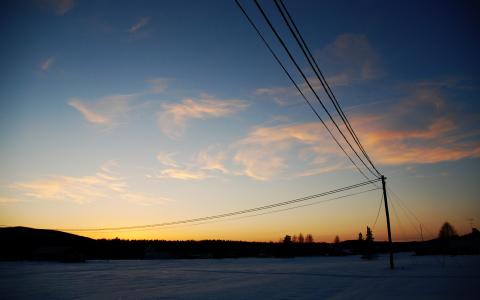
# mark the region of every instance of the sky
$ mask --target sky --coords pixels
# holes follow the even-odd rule
[[[61,229],[102,228],[154,224],[214,215],[276,203],[323,192],[365,181],[307,106],[233,1],[118,1],[26,0],[1,2],[0,137],[0,225]],[[480,7],[475,1],[329,1],[284,1],[369,156],[387,180],[394,241],[435,237],[444,221],[450,222],[461,235],[480,223],[478,172],[480,168],[480,41]],[[317,241],[353,239],[370,225],[377,240],[387,239],[381,192],[371,186],[341,194],[362,193],[294,209],[258,216],[234,218],[208,223],[137,230],[80,232],[93,238],[164,239],[221,239],[255,241],[277,241],[286,234],[311,233]],[[299,64],[330,111],[334,111],[297,46],[287,31],[272,1],[259,1],[298,59]],[[308,90],[251,1],[240,1],[304,91]],[[335,128],[317,102],[312,102],[328,126]]]

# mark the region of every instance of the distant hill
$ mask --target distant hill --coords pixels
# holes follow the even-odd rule
[[[4,242],[12,242],[28,244],[51,245],[68,245],[80,243],[88,241],[92,241],[92,239],[85,237],[60,231],[54,230],[41,229],[37,229],[25,227],[8,227],[4,228],[0,228],[0,239]]]
[[[0,242],[2,246],[0,249],[0,260],[20,260],[24,259],[45,260],[51,260],[80,261],[84,260],[84,255],[85,251],[94,244],[95,240],[89,238],[54,230],[36,229],[24,227],[9,227],[5,228],[0,228]]]
[[[41,260],[75,262],[80,262],[90,259],[171,259],[204,258],[266,257],[285,257],[331,255],[347,255],[358,254],[368,257],[378,253],[387,253],[391,247],[386,241],[375,241],[369,244],[364,241],[354,240],[343,241],[337,244],[319,243],[272,243],[214,240],[192,241],[138,240],[122,240],[118,239],[108,240],[102,239],[96,240],[68,233],[52,230],[37,229],[22,227],[0,228],[0,260]],[[447,240],[435,239],[423,242],[393,242],[393,252],[415,252],[419,255],[458,254],[480,254],[480,233],[475,228],[470,234],[456,237]]]
[[[470,254],[476,255],[480,254],[480,232],[476,228],[472,228],[472,232],[468,234],[461,236],[454,236],[450,238],[446,239],[437,238],[432,240],[426,241],[420,244],[415,251],[417,255],[472,255]]]

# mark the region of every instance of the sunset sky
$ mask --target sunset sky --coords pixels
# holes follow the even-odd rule
[[[42,228],[92,228],[143,225],[207,216],[275,203],[322,192],[364,181],[308,108],[233,1],[121,1],[27,0],[0,2],[1,55],[0,94],[0,225]],[[470,225],[480,226],[480,58],[480,8],[476,1],[284,1],[373,162],[387,178],[387,185],[402,199],[390,198],[394,240],[419,239],[417,218],[422,222],[425,239],[435,236],[443,222],[448,221],[462,234],[470,232]],[[311,233],[317,241],[332,241],[337,233],[342,240],[353,238],[368,225],[373,226],[381,200],[380,190],[310,206],[256,217],[227,219],[221,222],[155,229],[79,233],[93,237],[275,241],[286,234]],[[241,2],[272,43],[276,42],[251,0]],[[259,1],[280,29],[282,24],[272,1]],[[383,209],[374,230],[377,240],[385,239],[385,219]],[[300,64],[309,77],[314,75],[304,60]],[[289,43],[296,54],[301,53],[290,38]],[[273,46],[286,59],[277,43]],[[416,215],[407,214],[404,205]]]

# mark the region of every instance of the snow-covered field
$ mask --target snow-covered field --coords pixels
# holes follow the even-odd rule
[[[166,299],[350,299],[480,299],[480,256],[434,257],[418,257],[407,254],[396,254],[397,269],[392,271],[388,267],[387,256],[381,256],[375,261],[364,261],[357,256],[343,257],[316,257],[285,259],[248,258],[238,259],[107,261],[89,261],[85,263],[72,264],[43,262],[0,262],[0,299],[136,299],[143,298]]]

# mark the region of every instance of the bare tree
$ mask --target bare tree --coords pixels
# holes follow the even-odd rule
[[[340,243],[340,239],[338,235],[336,235],[334,239],[334,244],[338,245]]]
[[[450,239],[450,238],[458,236],[457,232],[451,224],[447,222],[445,222],[442,226],[439,232],[439,238],[442,239]]]
[[[298,239],[298,243],[304,243],[305,239],[302,233],[299,233]]]
[[[305,240],[306,243],[312,243],[314,242],[314,238],[313,238],[312,234],[307,234]]]
[[[358,239],[359,241],[363,241],[364,239],[363,238],[363,234],[360,232],[358,235]]]

